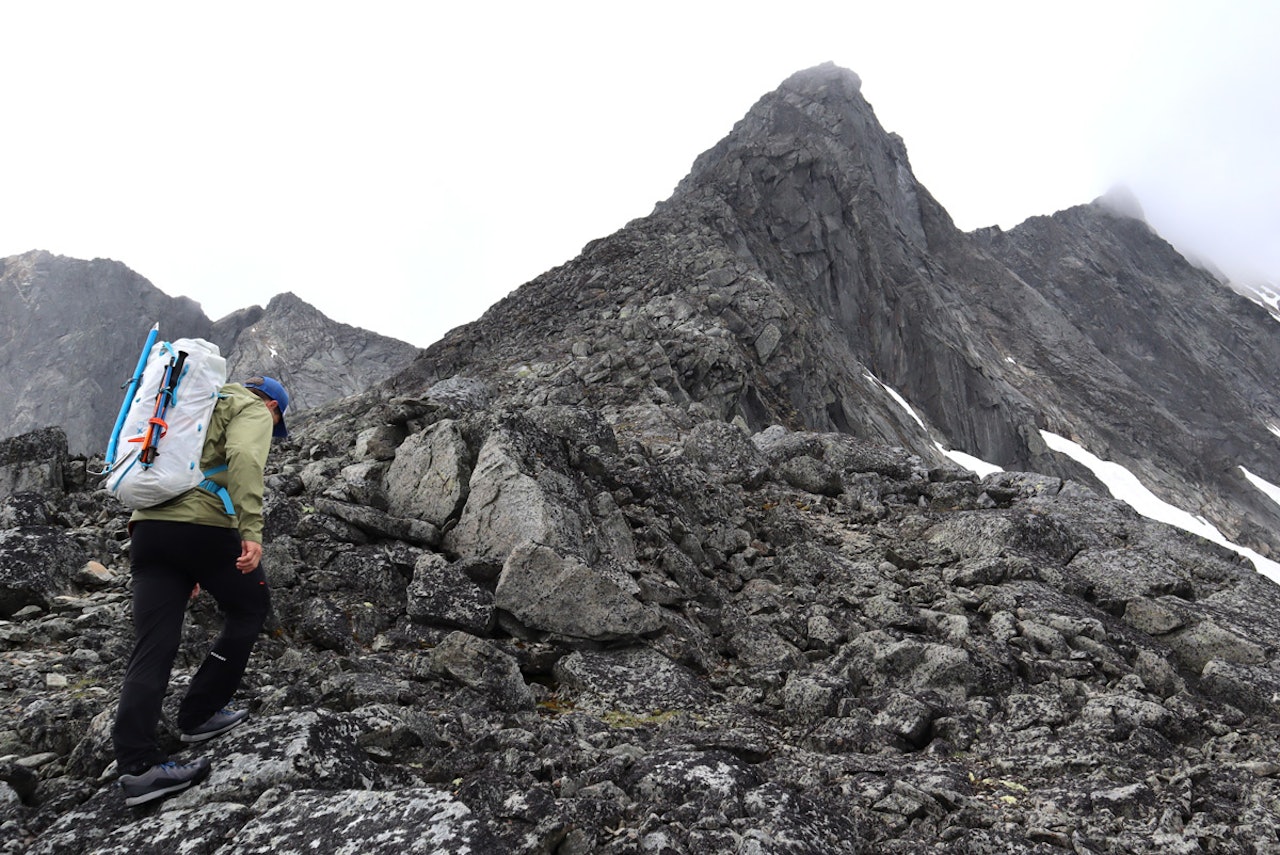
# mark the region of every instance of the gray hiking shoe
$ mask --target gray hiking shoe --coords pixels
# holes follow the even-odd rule
[[[249,714],[247,710],[234,711],[224,708],[216,713],[202,724],[188,731],[181,732],[180,740],[187,743],[201,742],[222,734],[233,728],[243,721]]]
[[[172,761],[156,765],[140,775],[121,775],[118,780],[125,797],[125,805],[135,806],[178,792],[204,780],[212,769],[208,758],[200,758],[190,763],[182,764]]]

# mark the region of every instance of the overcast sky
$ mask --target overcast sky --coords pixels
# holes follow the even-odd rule
[[[426,346],[534,276],[577,255],[585,244],[649,212],[756,101],[795,71],[830,60],[857,72],[882,125],[904,137],[916,175],[964,229],[1020,221],[1092,200],[1119,182],[1130,186],[1160,234],[1237,277],[1280,281],[1280,2],[887,3],[811,2],[486,3],[446,12],[427,2],[102,3],[88,2],[5,3],[0,8],[0,258],[38,248],[70,257],[118,259],[170,294],[191,296],[214,319],[290,290],[333,318]]]

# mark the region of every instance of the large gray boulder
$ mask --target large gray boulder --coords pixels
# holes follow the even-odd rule
[[[56,596],[70,592],[73,579],[89,558],[83,546],[57,526],[26,526],[19,528],[0,530],[0,617],[8,617],[26,606],[50,607]]]
[[[410,436],[396,449],[395,458],[385,477],[390,512],[397,516],[422,520],[440,527],[456,514],[467,497],[472,467],[471,457],[462,434],[453,420],[445,419],[420,432]]]
[[[561,684],[570,690],[575,704],[605,712],[613,711],[638,717],[650,716],[661,717],[707,709],[714,693],[692,671],[650,648],[633,647],[600,651],[586,650],[570,653],[555,664],[555,675]]]
[[[336,792],[305,790],[290,793],[259,817],[243,827],[228,855],[271,855],[282,852],[326,851],[339,855],[393,855],[417,853],[424,855],[459,855],[498,850],[499,843],[479,818],[464,804],[443,789],[415,788],[395,792],[359,790]]]
[[[464,632],[453,632],[433,649],[430,656],[432,669],[490,697],[498,709],[509,710],[533,709],[534,698],[523,678],[517,660],[491,643]]]
[[[631,578],[587,565],[575,558],[562,556],[549,547],[527,542],[515,548],[505,562],[495,593],[494,606],[510,613],[528,629],[561,637],[599,641],[635,640],[658,631],[664,625],[656,610],[636,600],[637,587]]]
[[[47,427],[17,436],[0,440],[0,499],[20,491],[57,495],[63,492],[65,471],[68,461],[68,438],[61,427]]]
[[[585,548],[581,518],[574,504],[579,500],[574,487],[560,472],[547,468],[533,473],[520,449],[521,440],[500,429],[490,434],[480,449],[471,477],[467,500],[457,524],[445,537],[445,548],[462,556],[503,561],[521,544],[534,541],[571,554],[582,554]]]
[[[431,625],[454,627],[476,633],[485,633],[491,629],[496,619],[493,593],[475,581],[456,564],[435,553],[425,553],[415,563],[413,579],[408,588],[407,613],[412,620]]]

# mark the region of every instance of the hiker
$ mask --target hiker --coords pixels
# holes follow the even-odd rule
[[[284,415],[290,399],[282,384],[270,377],[256,377],[239,384],[223,384],[209,422],[201,459],[202,469],[216,472],[198,487],[162,504],[133,512],[129,523],[133,618],[136,642],[124,676],[113,734],[120,783],[128,805],[140,804],[184,789],[206,778],[211,767],[207,757],[185,764],[170,761],[156,734],[172,666],[177,653],[187,604],[203,589],[216,599],[225,624],[182,698],[176,722],[183,742],[198,743],[224,733],[244,721],[248,710],[233,711],[227,707],[243,676],[252,647],[269,613],[269,594],[262,566],[264,470],[272,437],[287,436]]]

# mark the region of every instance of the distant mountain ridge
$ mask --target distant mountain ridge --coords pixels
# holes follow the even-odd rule
[[[46,425],[61,425],[74,452],[89,454],[102,451],[120,403],[121,387],[132,369],[149,327],[159,322],[163,338],[200,337],[217,344],[228,361],[228,376],[234,380],[265,372],[279,377],[290,389],[295,414],[329,401],[365,390],[409,363],[418,351],[413,345],[333,321],[292,294],[277,295],[264,307],[245,308],[215,322],[206,317],[196,302],[184,297],[170,297],[123,264],[106,259],[80,260],[34,251],[0,260],[0,435],[9,436]]]

